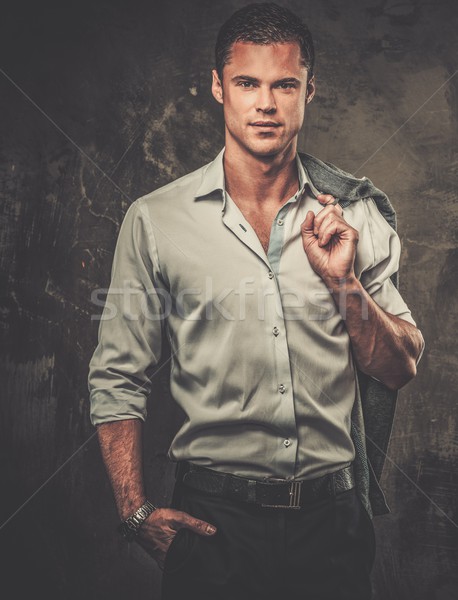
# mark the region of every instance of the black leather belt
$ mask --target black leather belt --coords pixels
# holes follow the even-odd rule
[[[333,496],[338,493],[351,489],[355,486],[355,479],[352,465],[317,478],[305,480],[289,480],[273,478],[262,480],[256,480],[217,471],[187,462],[180,462],[177,466],[176,478],[186,486],[207,494],[260,505],[266,507],[299,509],[315,501]]]

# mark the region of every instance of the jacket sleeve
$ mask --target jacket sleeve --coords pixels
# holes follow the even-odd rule
[[[120,228],[113,258],[110,283],[98,329],[98,343],[89,364],[88,387],[90,394],[90,418],[94,425],[109,421],[135,418],[146,419],[146,401],[151,389],[151,381],[146,371],[157,364],[161,358],[162,324],[164,312],[164,298],[159,285],[159,268],[152,230],[147,221],[149,217],[142,213],[138,199],[128,208]]]

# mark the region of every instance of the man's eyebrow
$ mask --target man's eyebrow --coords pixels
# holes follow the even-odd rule
[[[300,83],[302,82],[298,79],[294,77],[288,77],[286,78],[285,78],[275,81],[275,84],[288,83]]]
[[[243,81],[248,81],[254,83],[260,83],[260,79],[246,75],[237,75],[230,80],[234,82]],[[273,82],[273,85],[276,85],[284,83],[293,83],[300,84],[301,82],[300,80],[294,77],[286,77]]]
[[[259,83],[259,80],[256,78],[250,76],[244,75],[236,75],[238,76],[234,76],[231,80],[236,82],[241,80],[248,81],[255,83]]]

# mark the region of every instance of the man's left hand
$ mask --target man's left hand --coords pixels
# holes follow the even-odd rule
[[[349,225],[343,218],[343,210],[339,204],[332,204],[334,197],[328,194],[318,194],[317,199],[325,206],[316,216],[312,211],[308,211],[305,219],[301,226],[303,246],[313,270],[322,278],[324,282],[331,285],[337,282],[344,282],[354,277],[354,263],[359,236],[358,231]]]

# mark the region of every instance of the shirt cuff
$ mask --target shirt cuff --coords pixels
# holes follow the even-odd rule
[[[108,390],[96,389],[91,392],[90,397],[91,409],[90,416],[92,425],[97,425],[105,422],[137,418],[145,421],[147,416],[146,405],[146,398],[141,394],[129,393],[118,389]]]

